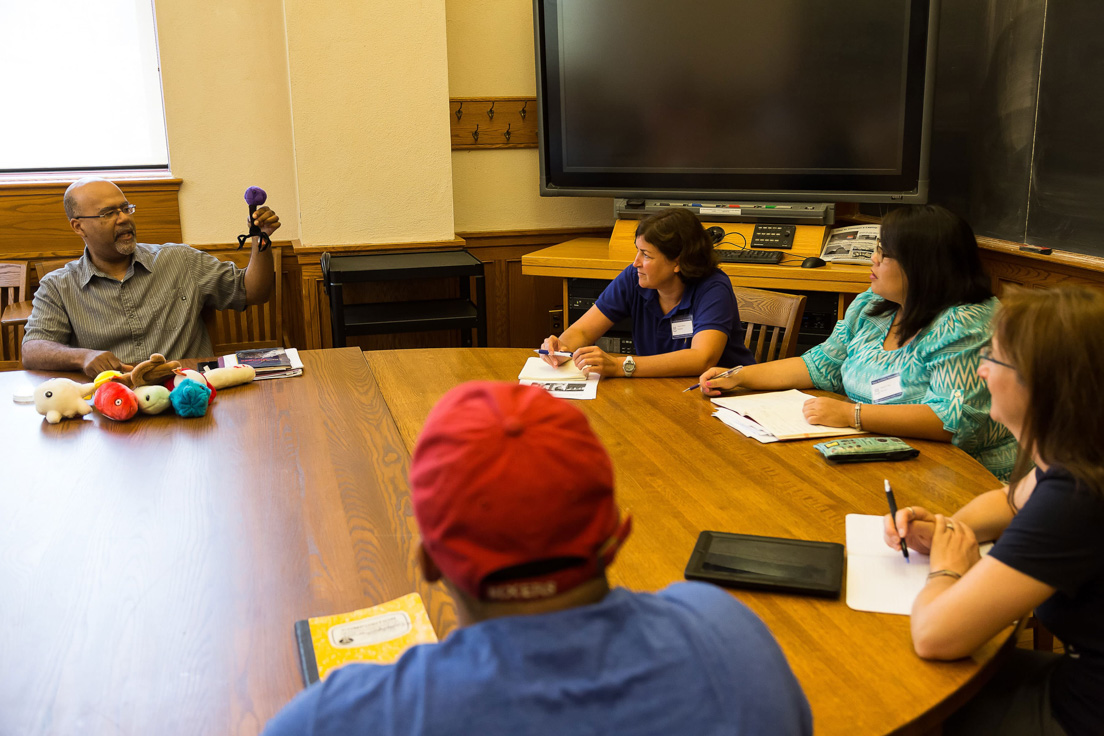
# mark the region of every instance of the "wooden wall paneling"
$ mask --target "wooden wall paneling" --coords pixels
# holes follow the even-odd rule
[[[454,97],[449,103],[452,150],[500,148],[537,148],[537,106],[535,97]]]
[[[64,213],[62,202],[64,192],[71,181],[46,184],[0,184],[0,260],[37,260],[70,256],[78,258],[84,248],[81,240],[71,229]],[[181,184],[180,178],[117,182],[129,201],[138,207],[135,217],[137,234],[141,241],[150,243],[181,242],[182,238],[177,195]]]

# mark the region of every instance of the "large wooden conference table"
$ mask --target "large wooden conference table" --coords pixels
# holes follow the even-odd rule
[[[302,353],[306,369],[300,378],[259,382],[221,392],[205,418],[188,420],[162,415],[117,424],[97,414],[49,426],[31,407],[13,404],[10,396],[46,378],[42,374],[0,373],[0,445],[3,449],[0,526],[0,734],[253,734],[301,688],[291,624],[298,619],[369,606],[418,590],[440,635],[455,627],[455,607],[442,588],[421,582],[414,559],[417,534],[408,499],[409,452],[432,403],[451,386],[474,377],[513,380],[528,353],[516,349],[423,350],[367,353],[346,349]],[[680,394],[683,378],[603,381],[596,401],[579,403],[614,458],[620,504],[635,515],[635,529],[610,572],[615,583],[653,591],[679,579],[698,531],[712,529],[842,542],[845,513],[882,513],[881,478],[892,479],[902,505],[919,502],[947,512],[996,482],[979,464],[949,446],[920,442],[921,458],[904,463],[835,468],[824,465],[808,442],[759,445],[722,426],[697,393]],[[843,602],[739,591],[776,634],[811,702],[817,734],[922,733],[976,686],[1007,636],[999,637],[966,661],[925,663],[910,651],[907,617],[853,612]]]

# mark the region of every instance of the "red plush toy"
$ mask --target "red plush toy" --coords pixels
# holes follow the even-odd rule
[[[96,391],[94,399],[94,406],[101,413],[111,419],[118,421],[125,421],[131,419],[138,412],[138,402],[134,391],[122,384],[114,381],[108,381],[100,386]]]

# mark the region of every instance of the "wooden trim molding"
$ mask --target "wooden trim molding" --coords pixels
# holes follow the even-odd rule
[[[1035,288],[1044,288],[1065,282],[1099,285],[1104,286],[1104,258],[1054,249],[1049,256],[1019,250],[1022,243],[983,236],[977,237],[983,264],[993,280],[994,291],[999,295],[1003,286],[1011,284]],[[880,224],[880,217],[855,213],[847,216],[845,220],[855,223]]]

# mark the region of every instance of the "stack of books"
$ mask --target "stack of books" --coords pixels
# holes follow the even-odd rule
[[[295,348],[286,349],[279,347],[240,351],[234,354],[220,357],[218,362],[220,367],[228,367],[241,364],[252,366],[256,372],[255,380],[289,377],[302,375],[303,364]]]

